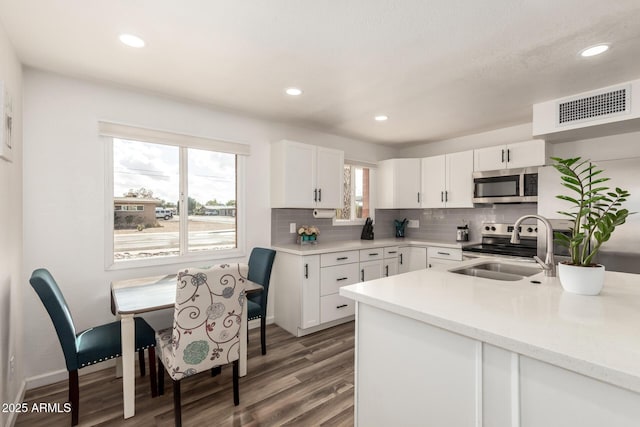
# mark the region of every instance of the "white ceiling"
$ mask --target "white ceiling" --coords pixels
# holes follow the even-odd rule
[[[640,0],[348,0],[121,0],[97,1],[75,0],[0,0],[0,21],[23,64],[67,75],[107,81],[269,119],[292,123],[373,142],[390,143],[426,142],[530,122],[534,103],[629,80],[640,78]],[[586,60],[576,55],[582,48],[601,42],[611,43],[610,52]],[[127,48],[117,40],[120,32],[137,34],[148,43],[144,49]],[[295,85],[305,90],[300,98],[287,97],[282,90]],[[375,114],[388,114],[389,120],[380,124],[372,119]]]

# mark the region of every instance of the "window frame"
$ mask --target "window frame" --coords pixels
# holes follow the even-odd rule
[[[229,152],[215,147],[205,147],[200,143],[190,144],[189,136],[185,136],[185,142],[179,144],[172,140],[165,142],[155,140],[151,141],[138,135],[125,136],[101,134],[100,139],[104,142],[105,152],[105,203],[104,207],[105,241],[105,270],[119,270],[205,261],[209,262],[233,258],[242,258],[246,256],[246,209],[238,208],[246,206],[245,190],[246,172],[246,155],[239,153],[231,153],[236,155],[236,247],[232,249],[188,252],[188,215],[180,215],[179,224],[180,255],[151,258],[114,261],[114,200],[113,190],[114,184],[113,139],[125,139],[156,144],[175,146],[179,148],[179,193],[180,206],[187,206],[188,190],[187,164],[188,160],[186,153],[189,148],[221,152]]]
[[[370,217],[375,223],[376,181],[376,165],[365,162],[344,160],[344,166],[348,165],[352,167],[369,168],[369,195]],[[335,215],[332,220],[332,226],[351,226],[364,225],[367,218],[345,219],[338,219]],[[355,192],[355,188],[353,184],[356,180],[354,178],[355,174],[352,168],[351,175],[352,186],[351,187],[352,197]],[[354,200],[353,196],[352,200]]]

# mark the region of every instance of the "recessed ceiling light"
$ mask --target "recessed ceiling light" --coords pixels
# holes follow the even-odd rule
[[[294,87],[290,87],[285,90],[286,94],[293,96],[298,96],[302,94],[302,90],[298,88]]]
[[[589,57],[597,55],[603,53],[609,49],[609,45],[605,44],[599,44],[584,49],[580,51],[580,55],[583,57]]]
[[[384,121],[388,120],[388,116],[384,115],[378,115],[373,118],[377,121]]]
[[[140,38],[134,35],[128,34],[122,34],[119,38],[122,43],[128,46],[136,48],[141,48],[145,46],[145,41]]]

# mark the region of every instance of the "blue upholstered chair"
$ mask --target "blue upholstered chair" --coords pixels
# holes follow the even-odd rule
[[[247,296],[248,302],[248,320],[261,319],[261,346],[262,354],[266,355],[266,321],[267,299],[271,273],[276,252],[274,250],[263,248],[254,248],[251,253],[248,265],[249,265],[248,279],[253,282],[262,285],[264,289],[261,292],[251,293]]]
[[[175,425],[181,426],[181,406],[180,381],[195,374],[228,364],[233,362],[233,375],[234,405],[239,405],[238,366],[241,328],[246,327],[242,321],[242,314],[245,307],[245,290],[247,279],[247,266],[239,264],[223,264],[204,269],[194,268],[184,269],[178,272],[173,326],[156,333],[160,369],[159,386],[159,395],[164,394],[164,375],[165,367],[173,382]]]
[[[69,373],[69,399],[72,411],[72,425],[78,425],[79,403],[79,393],[78,370],[87,366],[120,356],[122,351],[121,340],[121,325],[119,321],[102,325],[77,333],[71,315],[69,308],[56,282],[48,270],[44,269],[37,269],[31,274],[30,283],[43,303],[52,321],[58,336],[64,355],[67,369]],[[135,318],[136,350],[142,354],[146,348],[149,352],[149,359],[152,397],[157,395],[155,354],[155,332],[143,318]]]

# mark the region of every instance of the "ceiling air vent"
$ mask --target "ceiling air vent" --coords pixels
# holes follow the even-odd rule
[[[640,79],[570,96],[540,103],[533,105],[533,138],[541,138],[553,142],[585,139],[635,131],[640,131]]]
[[[630,88],[626,87],[617,90],[609,91],[586,97],[579,98],[568,101],[558,103],[558,122],[560,125],[568,123],[574,123],[580,121],[589,120],[606,116],[616,115],[621,113],[624,114],[628,112],[627,107],[628,105],[627,98]]]

